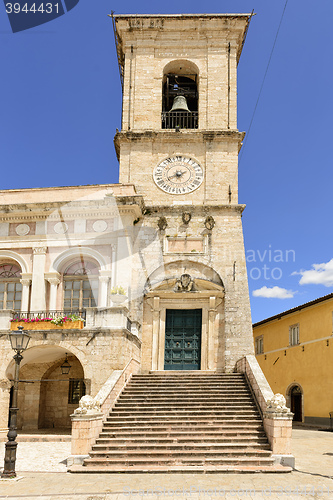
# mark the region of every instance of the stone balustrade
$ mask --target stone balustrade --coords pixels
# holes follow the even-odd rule
[[[286,406],[286,401],[283,395],[279,394],[274,395],[254,355],[249,355],[240,359],[236,364],[236,368],[237,372],[246,374],[248,380],[258,403],[263,419],[263,423],[273,454],[277,463],[288,466],[295,467],[295,460],[291,452],[292,423],[293,413]]]
[[[82,464],[84,460],[88,455],[91,448],[102,429],[103,424],[120,394],[133,375],[139,372],[140,368],[140,362],[132,358],[123,370],[114,370],[111,375],[94,398],[90,396],[84,396],[80,401],[80,405],[71,416],[72,422],[71,456],[67,459],[67,465]]]

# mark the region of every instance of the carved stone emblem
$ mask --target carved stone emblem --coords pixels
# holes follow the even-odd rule
[[[103,232],[107,229],[108,225],[106,221],[104,220],[98,220],[94,222],[92,227],[95,232]]]
[[[183,223],[187,225],[190,222],[191,218],[192,217],[190,212],[184,212],[182,215],[182,219]]]
[[[204,226],[205,224],[206,229],[211,230],[213,229],[215,225],[215,221],[213,217],[211,216],[207,216],[205,220]]]
[[[58,234],[63,234],[67,232],[68,230],[68,225],[64,222],[58,222],[54,227],[54,231]]]
[[[160,217],[157,223],[158,226],[160,230],[165,230],[168,225],[167,221],[165,217]]]
[[[177,280],[175,288],[175,291],[192,291],[194,284],[194,282],[192,278],[189,274],[184,274],[182,275],[181,275],[180,279]]]
[[[27,224],[19,224],[16,228],[15,230],[17,234],[17,235],[22,236],[27,235],[30,231],[30,226]]]

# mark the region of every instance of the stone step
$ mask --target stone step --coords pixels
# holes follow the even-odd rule
[[[240,402],[247,402],[245,401],[253,402],[253,399],[250,394],[236,395],[233,394],[229,395],[212,395],[203,396],[191,395],[183,395],[178,399],[186,403],[193,403],[200,402],[204,403],[209,402],[219,404],[225,402],[231,401]],[[168,404],[173,400],[178,401],[173,397],[164,396],[156,395],[150,395],[130,396],[126,394],[117,398],[117,402],[125,403],[131,404],[136,402],[140,404],[146,402],[152,403],[156,402],[160,403],[165,402]]]
[[[88,454],[92,458],[109,458],[135,460],[146,460],[149,458],[163,459],[172,461],[184,459],[207,460],[212,458],[237,457],[255,457],[270,458],[271,454],[270,450],[256,449],[252,449],[244,447],[239,447],[235,446],[233,449],[231,446],[229,448],[225,447],[208,449],[201,449],[198,447],[191,449],[171,448],[167,448],[159,450],[153,449],[147,449],[143,448],[135,450],[105,450],[97,451],[93,450]]]
[[[193,441],[190,439],[185,442],[165,442],[163,443],[155,440],[154,442],[145,441],[139,442],[123,442],[107,440],[107,442],[101,443],[100,440],[92,447],[92,452],[103,452],[107,453],[110,451],[122,452],[133,451],[140,451],[140,453],[149,453],[153,450],[155,452],[162,451],[165,453],[173,453],[186,450],[186,451],[196,453],[199,451],[205,451],[223,453],[236,450],[269,450],[269,443],[262,441],[246,441],[240,442],[237,438],[237,441],[221,442],[216,441],[212,442],[207,441],[203,442]]]
[[[213,419],[205,417],[193,419],[193,417],[179,419],[177,420],[173,418],[161,420],[156,418],[134,419],[129,418],[125,420],[119,417],[114,418],[108,417],[104,424],[105,428],[115,424],[128,426],[129,422],[133,426],[162,426],[166,427],[176,426],[178,427],[184,425],[184,421],[185,419],[188,426],[197,425],[202,426],[203,424],[207,427],[217,426],[222,424],[230,426],[234,424],[237,425],[248,426],[249,423],[254,424],[261,424],[261,420],[260,417],[240,417],[236,415],[233,418],[229,417],[227,421],[224,417],[216,417]]]
[[[237,443],[242,443],[247,445],[256,444],[267,444],[267,440],[266,436],[259,437],[251,435],[249,436],[242,436],[220,437],[209,435],[194,436],[190,434],[186,437],[162,437],[160,436],[156,437],[149,436],[145,437],[133,436],[130,435],[127,437],[117,435],[113,437],[101,436],[96,440],[96,445],[128,446],[131,445],[152,445],[156,446],[160,445],[173,444],[204,443],[206,444],[212,441],[219,444],[228,443],[233,443],[237,438]]]
[[[103,429],[81,469],[88,471],[151,472],[176,470],[213,471],[222,470],[226,471],[268,469],[272,471],[274,464],[269,445],[256,404],[245,379],[242,374],[213,374],[196,372],[168,373],[162,372],[161,374],[135,375],[123,391],[103,425]]]
[[[149,410],[137,409],[133,408],[132,411],[126,410],[123,411],[113,410],[106,419],[108,420],[116,418],[128,419],[132,418],[137,420],[139,418],[150,418],[163,417],[168,419],[173,418],[183,418],[187,419],[195,417],[196,418],[202,418],[223,417],[228,416],[232,418],[238,416],[239,418],[247,416],[258,416],[259,414],[257,410],[243,409],[236,413],[234,409],[217,409],[215,408],[211,410],[198,410],[194,409],[190,411],[186,409],[182,411],[181,409],[173,410],[166,409]]]
[[[138,392],[145,392],[143,391],[153,392],[158,395],[158,394],[171,393],[178,393],[180,392],[186,394],[192,391],[193,395],[200,395],[220,393],[224,394],[233,394],[244,393],[251,394],[249,389],[245,386],[233,387],[228,386],[222,387],[209,387],[203,388],[203,386],[197,387],[175,386],[175,385],[159,387],[158,388],[154,387],[145,386],[141,384],[137,386],[131,385],[126,388],[124,393],[128,393],[132,392],[136,394]],[[194,389],[197,392],[193,392]]]
[[[148,408],[158,408],[162,407],[167,408],[173,407],[174,408],[199,408],[203,407],[205,408],[210,407],[208,408],[231,407],[252,407],[256,408],[256,405],[254,401],[249,399],[244,401],[233,401],[225,400],[217,402],[208,400],[204,401],[199,400],[197,401],[175,401],[171,402],[165,401],[146,401],[148,400],[140,401],[125,402],[122,400],[118,400],[114,407],[118,409],[124,409],[137,407]]]
[[[74,465],[69,468],[69,472],[74,473],[135,473],[196,473],[244,473],[282,473],[291,472],[293,468],[281,466],[280,464],[266,464],[256,465],[252,463],[240,462],[236,465],[226,464],[227,465],[206,463],[203,465],[157,465],[153,463],[149,463],[148,465],[117,465],[110,463],[103,465],[93,463],[81,465]]]
[[[123,439],[131,438],[136,439],[157,439],[161,440],[168,439],[176,439],[178,440],[191,438],[194,439],[211,439],[213,438],[217,440],[230,439],[250,439],[254,438],[256,439],[267,438],[262,428],[254,429],[246,431],[242,431],[237,429],[231,430],[212,429],[207,430],[207,427],[198,430],[195,428],[173,431],[165,430],[164,426],[159,431],[143,428],[139,429],[130,427],[126,432],[125,428],[120,427],[113,430],[103,430],[100,434],[100,439],[112,439],[116,438]]]
[[[102,432],[111,433],[123,432],[156,434],[157,433],[177,434],[181,435],[189,433],[214,433],[222,435],[228,433],[243,433],[264,432],[262,422],[258,420],[254,422],[247,422],[245,428],[243,423],[238,423],[234,421],[230,423],[214,424],[199,423],[183,425],[181,423],[175,428],[173,424],[172,425],[167,423],[153,425],[149,422],[147,425],[143,424],[127,425],[117,426],[113,423],[106,423]]]

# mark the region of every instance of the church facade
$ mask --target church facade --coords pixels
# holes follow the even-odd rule
[[[238,202],[238,154],[245,134],[237,130],[237,67],[251,16],[247,14],[215,14],[211,15],[120,15],[112,18],[123,90],[122,124],[114,139],[120,167],[119,184],[2,191],[0,213],[0,300],[1,356],[0,371],[0,427],[3,437],[6,433],[13,366],[12,353],[5,333],[21,324],[32,334],[21,365],[19,395],[19,429],[70,428],[70,417],[84,393],[96,398],[111,377],[131,365],[136,373],[199,370],[209,373],[234,372],[240,359],[254,354],[249,297],[241,218],[245,206]],[[66,360],[71,366],[69,374],[64,375],[61,368]]]

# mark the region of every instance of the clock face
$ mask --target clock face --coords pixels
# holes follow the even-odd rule
[[[159,188],[168,193],[173,194],[184,194],[192,192],[200,186],[203,180],[203,168],[194,160],[192,158],[178,155],[178,156],[169,157],[157,165],[154,170],[153,175],[154,181]]]

